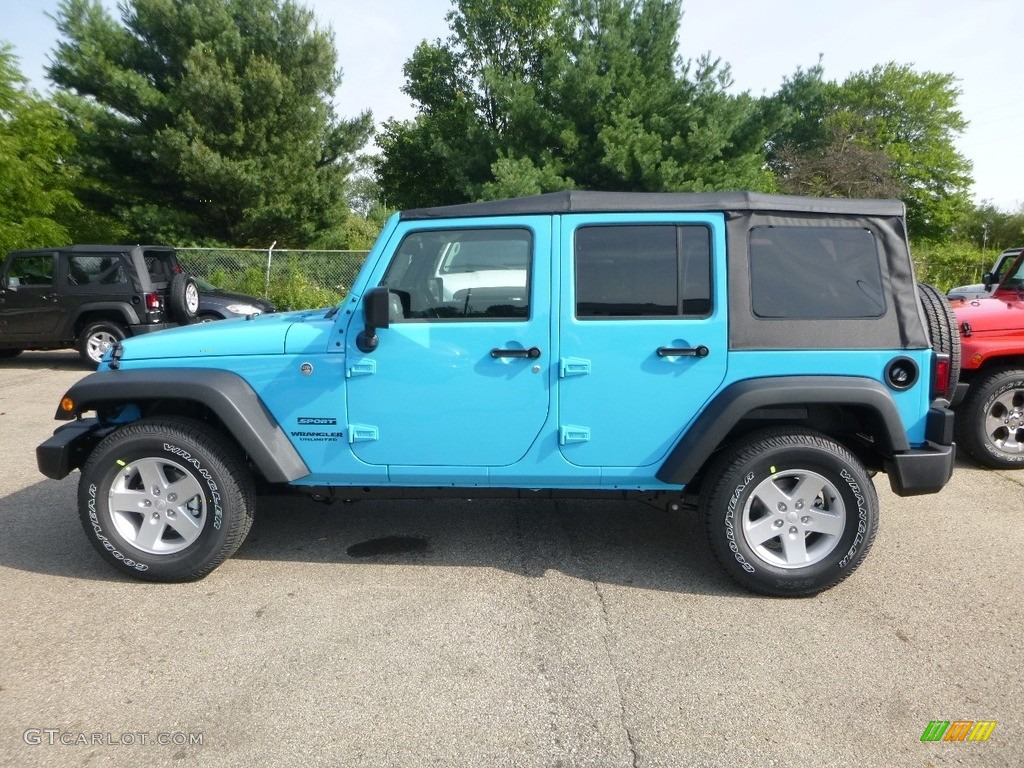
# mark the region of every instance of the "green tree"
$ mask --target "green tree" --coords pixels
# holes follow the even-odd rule
[[[895,196],[904,199],[908,210],[908,225],[913,237],[937,240],[950,236],[956,223],[970,210],[971,163],[955,149],[955,139],[967,125],[957,106],[960,91],[953,75],[929,72],[917,73],[910,66],[891,63],[853,74],[841,83],[825,80],[820,60],[816,67],[799,71],[785,81],[779,92],[763,101],[762,109],[771,128],[767,146],[769,163],[784,190],[814,194],[860,196]]]
[[[10,249],[61,245],[70,242],[69,232],[63,223],[76,207],[76,202],[69,188],[75,172],[64,161],[74,144],[73,138],[55,107],[28,88],[9,45],[0,43],[0,258]]]
[[[970,241],[979,248],[1001,250],[1011,247],[1024,245],[1024,204],[1015,211],[1006,211],[999,209],[989,201],[983,201],[980,205],[971,208],[957,226],[957,235]]]
[[[729,68],[708,56],[689,62],[679,56],[676,38],[682,15],[679,0],[526,0],[498,3],[481,0],[458,0],[448,17],[453,33],[446,42],[422,43],[405,66],[406,92],[418,105],[414,120],[388,123],[378,141],[384,153],[377,170],[386,202],[400,208],[575,188],[658,191],[772,187],[771,177],[764,168],[758,103],[747,95],[729,96]]]
[[[348,213],[343,204],[346,178],[354,167],[354,155],[367,141],[373,124],[367,112],[351,120],[338,119],[330,102],[341,81],[332,32],[318,27],[311,12],[291,0],[126,0],[120,6],[120,23],[108,14],[99,0],[62,0],[56,18],[61,37],[48,72],[79,143],[76,159],[89,183],[78,190],[87,207],[123,221],[132,238],[177,243],[225,242],[238,245],[261,244],[274,240],[292,247],[305,245],[320,231],[334,228]]]

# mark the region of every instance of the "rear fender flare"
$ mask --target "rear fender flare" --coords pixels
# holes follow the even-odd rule
[[[707,406],[674,447],[656,474],[658,480],[675,485],[684,485],[691,482],[708,458],[721,446],[735,426],[746,416],[761,408],[815,404],[863,407],[877,415],[886,434],[882,435],[884,450],[892,452],[906,451],[910,448],[899,412],[889,391],[878,381],[863,377],[821,376],[798,376],[794,377],[768,377],[744,380],[728,386]]]

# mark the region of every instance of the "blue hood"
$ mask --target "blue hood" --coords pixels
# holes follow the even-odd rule
[[[230,356],[277,355],[286,352],[286,339],[292,326],[310,320],[322,320],[327,309],[270,314],[183,326],[129,338],[122,342],[123,350],[122,361]]]

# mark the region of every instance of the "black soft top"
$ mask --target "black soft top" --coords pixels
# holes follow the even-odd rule
[[[730,340],[731,349],[926,349],[929,341],[917,293],[907,239],[904,202],[897,200],[854,199],[775,195],[747,192],[690,193],[649,193],[566,191],[529,197],[409,210],[400,214],[403,221],[435,221],[445,219],[579,213],[658,213],[721,212],[725,217],[727,243]],[[751,310],[752,286],[747,244],[749,235],[756,227],[856,227],[871,231],[879,247],[879,265],[886,295],[886,312],[878,318],[849,318],[840,323],[829,319],[760,319]],[[813,256],[801,266],[800,254],[792,254],[794,267],[821,271]]]
[[[893,217],[903,218],[906,206],[899,200],[854,199],[779,195],[748,192],[682,193],[662,193],[563,191],[527,197],[407,210],[401,213],[402,220],[544,214],[632,212],[666,212],[715,211],[830,214]]]

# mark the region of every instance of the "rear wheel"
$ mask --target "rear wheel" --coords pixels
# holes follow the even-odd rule
[[[96,550],[117,569],[139,579],[172,582],[200,579],[235,552],[247,536],[253,520],[254,488],[252,479],[238,450],[200,421],[155,419],[141,421],[118,430],[98,445],[83,468],[79,488],[80,521]]]
[[[878,523],[878,501],[872,481],[857,458],[829,438],[816,432],[773,429],[755,432],[723,450],[721,456],[709,470],[700,502],[709,542],[718,560],[733,579],[751,591],[778,596],[810,596],[839,583],[855,570],[871,547]]]
[[[126,329],[116,322],[108,321],[99,321],[90,324],[83,330],[78,339],[78,350],[83,360],[94,367],[98,365],[109,348],[126,337]]]
[[[1024,371],[1013,368],[999,368],[971,383],[967,396],[957,410],[955,423],[956,441],[971,458],[982,465],[993,468],[1024,468]]]

